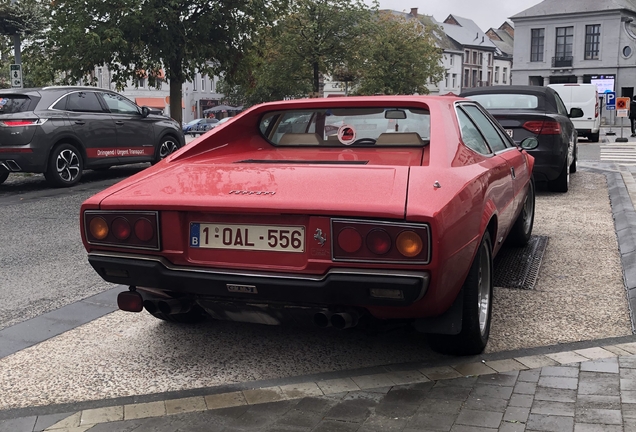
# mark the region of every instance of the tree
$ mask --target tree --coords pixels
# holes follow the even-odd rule
[[[361,49],[361,55],[364,60],[364,66],[359,69],[361,75],[359,84],[356,88],[356,93],[365,95],[382,94],[428,94],[427,82],[440,82],[444,77],[445,69],[441,66],[442,50],[436,46],[434,33],[437,29],[427,26],[415,20],[410,20],[388,13],[379,13]]]
[[[259,42],[249,54],[242,59],[240,66],[234,73],[226,76],[221,88],[233,97],[242,98],[247,105],[272,100],[297,97],[320,93],[323,76],[331,74],[349,64],[351,60],[356,57],[357,41],[365,32],[371,16],[371,9],[359,0],[295,0],[291,6],[289,14],[281,17],[274,26],[262,29],[259,33]]]
[[[70,84],[89,79],[96,65],[108,65],[117,88],[122,89],[129,79],[147,76],[149,85],[156,85],[163,69],[170,86],[170,113],[177,122],[182,120],[182,86],[185,81],[193,79],[196,73],[219,74],[225,71],[232,71],[257,29],[275,18],[285,6],[285,0],[54,0],[51,4],[52,25],[48,35],[49,42],[47,49],[54,70],[65,74],[65,82]]]

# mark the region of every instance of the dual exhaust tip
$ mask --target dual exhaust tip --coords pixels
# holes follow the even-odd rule
[[[358,323],[358,314],[355,312],[348,312],[334,313],[327,311],[322,311],[315,314],[313,320],[315,325],[321,328],[326,328],[331,326],[337,329],[342,330],[348,328],[355,327]]]

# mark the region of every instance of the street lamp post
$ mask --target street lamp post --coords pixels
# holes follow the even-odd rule
[[[14,47],[15,60],[15,64],[21,64],[21,44],[20,35],[21,34],[17,33],[13,35]],[[11,0],[11,4],[13,5],[18,2],[16,0]]]

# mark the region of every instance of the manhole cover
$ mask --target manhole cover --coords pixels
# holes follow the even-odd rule
[[[544,253],[547,246],[548,240],[548,236],[531,236],[531,238],[526,246],[521,248],[508,247],[504,246],[500,251],[494,261],[494,286],[507,288],[530,289],[534,288]]]

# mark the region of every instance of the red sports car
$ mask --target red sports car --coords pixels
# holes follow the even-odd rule
[[[272,324],[291,322],[343,329],[362,323],[407,322],[426,334],[433,348],[449,353],[470,354],[482,352],[488,340],[491,320],[493,261],[505,240],[523,246],[530,238],[534,216],[533,158],[525,152],[538,144],[533,137],[516,146],[493,118],[476,102],[449,96],[376,96],[281,101],[255,106],[153,166],[89,198],[81,207],[81,231],[89,262],[106,281],[131,287],[117,297],[120,309],[137,313],[144,308],[159,319],[181,322],[212,318]]]

